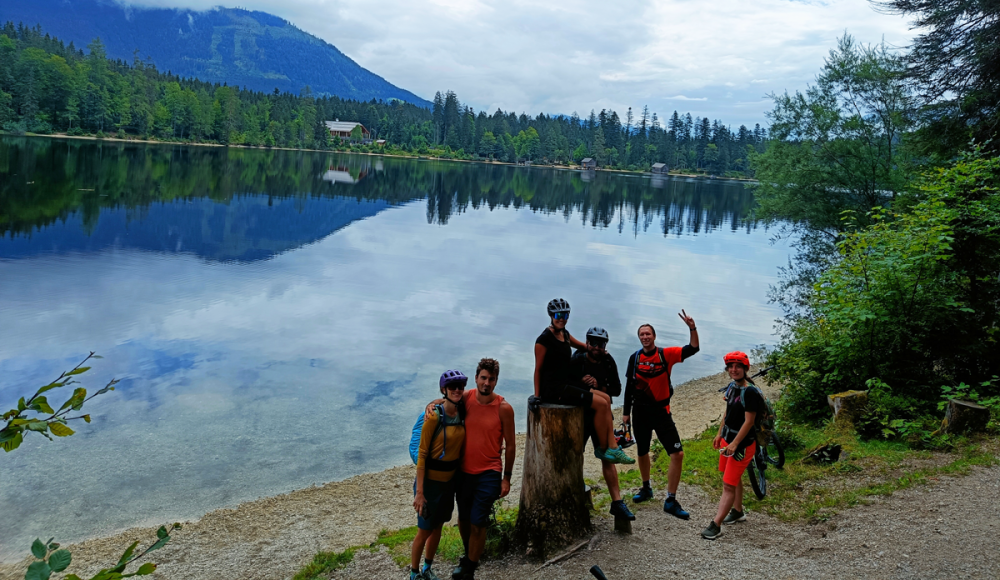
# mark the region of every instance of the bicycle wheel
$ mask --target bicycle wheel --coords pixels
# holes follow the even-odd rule
[[[784,451],[779,438],[775,432],[772,432],[765,453],[767,461],[779,469],[783,468],[785,461]]]
[[[757,498],[762,500],[766,495],[766,479],[765,475],[766,463],[759,455],[755,455],[747,467],[747,470],[752,488]]]

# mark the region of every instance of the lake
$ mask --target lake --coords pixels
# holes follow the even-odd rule
[[[722,354],[773,341],[772,329],[779,312],[765,297],[790,252],[786,243],[771,244],[772,234],[748,220],[753,194],[736,182],[321,153],[2,137],[0,149],[0,407],[6,410],[94,351],[103,356],[80,381],[91,393],[116,376],[118,389],[86,404],[92,424],[74,423],[75,436],[50,442],[33,433],[16,452],[0,456],[0,560],[21,559],[37,535],[66,543],[128,527],[194,518],[216,508],[408,462],[409,430],[426,401],[436,396],[438,375],[451,367],[471,375],[479,358],[490,355],[502,363],[498,391],[510,400],[523,430],[526,398],[532,391],[533,342],[547,324],[545,304],[561,296],[573,306],[568,329],[579,339],[595,324],[610,332],[609,350],[621,368],[639,346],[635,329],[648,321],[656,327],[660,346],[687,344],[687,329],[675,314],[683,308],[698,322],[702,351],[674,369],[675,383],[723,370]],[[70,394],[54,391],[49,398],[59,403]]]

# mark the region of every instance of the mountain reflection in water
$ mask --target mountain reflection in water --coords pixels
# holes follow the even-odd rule
[[[41,252],[96,251],[110,246],[166,252],[189,252],[214,261],[250,261],[263,259],[316,241],[359,219],[367,218],[393,205],[426,198],[428,223],[447,224],[451,215],[479,208],[517,208],[576,215],[583,224],[637,234],[654,227],[666,234],[702,233],[721,228],[753,228],[747,219],[753,196],[740,184],[688,179],[512,167],[508,166],[300,152],[136,144],[27,138],[2,138],[0,146],[0,258],[22,258]]]

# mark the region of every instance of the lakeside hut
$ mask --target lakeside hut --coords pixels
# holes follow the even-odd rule
[[[669,167],[664,163],[654,163],[651,168],[651,172],[654,174],[659,174],[664,175],[668,173]]]
[[[582,169],[591,170],[597,168],[597,162],[592,158],[588,157],[581,160],[580,165]]]
[[[356,128],[360,127],[362,142],[370,142],[371,138],[370,131],[359,122],[347,121],[340,121],[338,119],[334,121],[325,121],[324,123],[329,132],[331,137],[338,137],[344,140],[352,140],[352,135]]]

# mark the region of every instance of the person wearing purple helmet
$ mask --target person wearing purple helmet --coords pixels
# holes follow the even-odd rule
[[[425,412],[417,458],[417,473],[414,485],[413,507],[417,513],[418,531],[411,548],[410,580],[436,580],[437,577],[431,569],[442,531],[442,526],[452,518],[455,501],[455,476],[460,466],[465,436],[465,409],[463,397],[468,378],[458,370],[448,370],[439,378],[439,389],[444,397],[442,401]],[[421,552],[425,552],[425,565],[421,571],[419,567]]]

